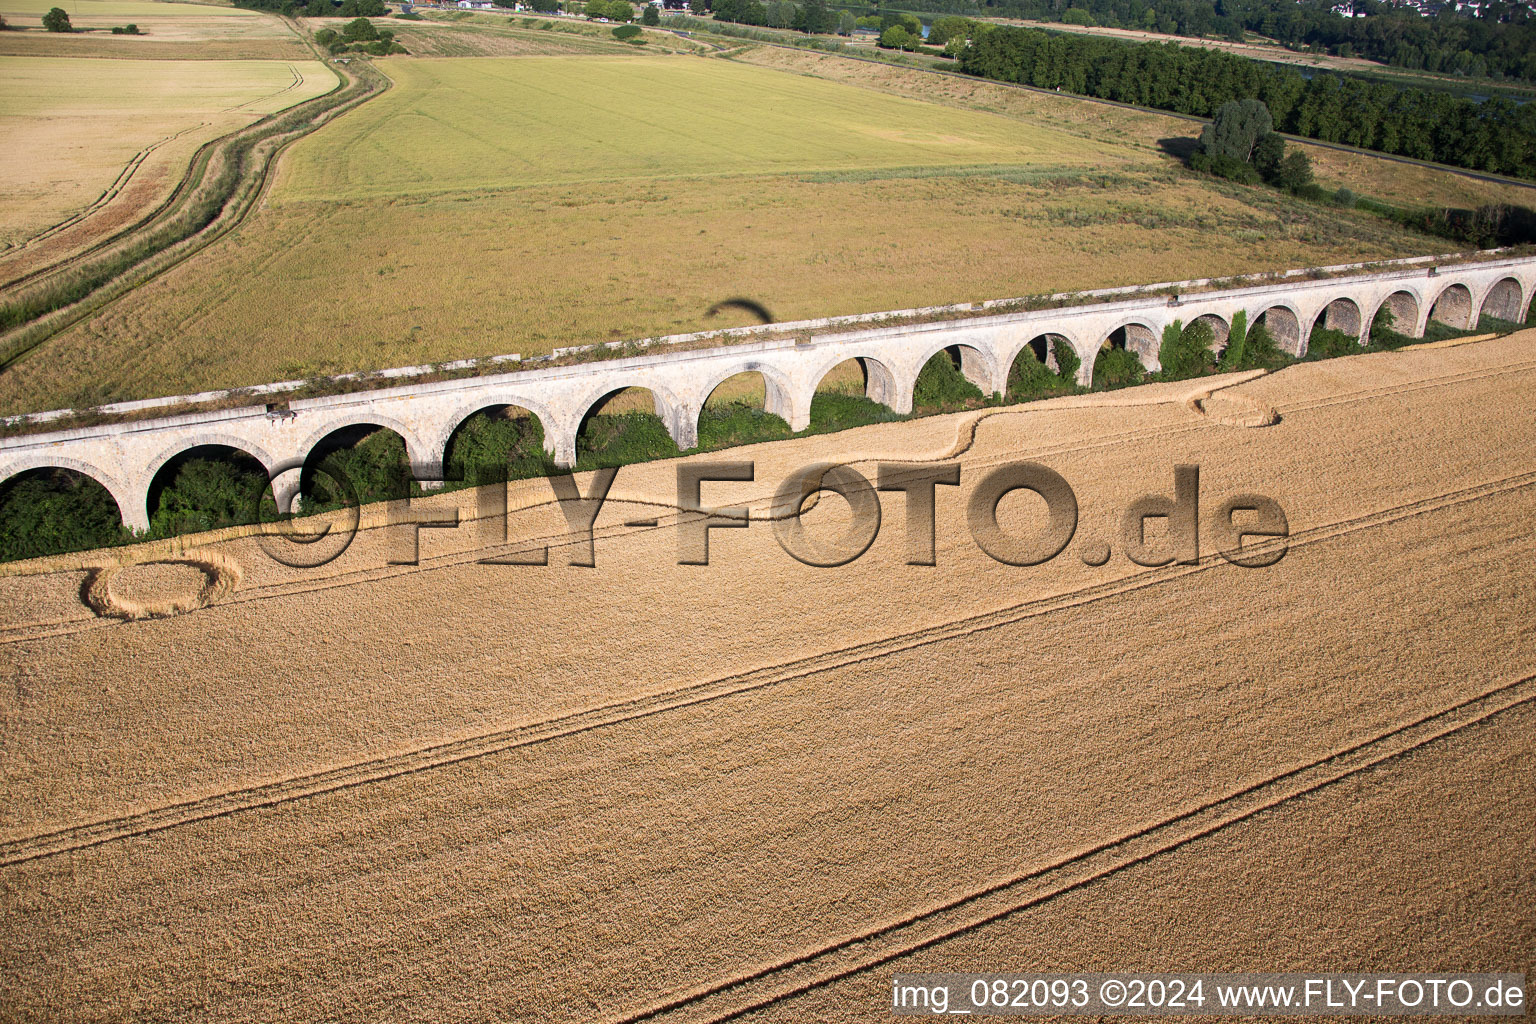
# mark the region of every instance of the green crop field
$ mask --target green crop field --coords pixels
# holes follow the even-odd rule
[[[983,112],[949,110],[930,104],[746,66],[682,56],[603,58],[539,57],[515,60],[395,61],[388,66],[397,88],[294,150],[283,179],[281,200],[348,199],[492,190],[561,182],[859,168],[976,165],[1103,165],[1114,156],[1059,134]]]
[[[697,56],[634,55],[379,61],[395,87],[293,146],[262,209],[234,235],[46,343],[0,375],[0,412],[15,412],[499,353],[539,354],[556,347],[724,326],[743,320],[705,315],[721,299],[747,295],[786,319],[1426,253],[1445,246],[1372,217],[1189,174],[1133,131],[1018,111],[968,108],[881,89]]]

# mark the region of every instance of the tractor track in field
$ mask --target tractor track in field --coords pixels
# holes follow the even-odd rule
[[[233,789],[182,802],[0,842],[0,868],[249,811],[285,805],[313,797],[353,789],[520,748],[600,730],[782,684],[830,670],[845,668],[1177,581],[1227,564],[1220,554],[1206,555],[1193,565],[1171,565],[927,627],[678,688],[669,689],[536,722],[252,786]],[[1527,472],[1473,485],[1292,534],[1288,542],[1292,549],[1355,534],[1418,516],[1523,490],[1536,484],[1536,472]]]
[[[52,238],[98,213],[121,194],[133,177],[152,153],[166,144],[207,126],[209,122],[205,121],[159,140],[135,153],[127,162],[112,183],[89,205],[63,220],[45,228],[29,238],[0,253],[0,259],[9,258]],[[33,272],[25,273],[0,282],[0,292],[35,279],[47,273],[62,263]],[[142,226],[146,220],[155,216],[156,211],[152,211],[127,231]],[[163,202],[156,210],[163,210]],[[120,231],[114,238],[122,237]]]
[[[1183,811],[1039,867],[826,944],[677,995],[664,1002],[617,1018],[613,1024],[639,1024],[644,1021],[683,1020],[720,1024],[956,938],[1176,850],[1344,780],[1402,758],[1504,714],[1536,704],[1536,676],[1527,676],[1489,688],[1477,695]]]

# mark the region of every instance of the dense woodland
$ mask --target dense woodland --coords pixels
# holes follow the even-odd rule
[[[1230,100],[1256,98],[1266,103],[1278,131],[1478,170],[1536,179],[1536,105],[1493,99],[1482,103],[1448,94],[1320,73],[1308,79],[1295,69],[1210,50],[1160,43],[1128,43],[1106,38],[1018,28],[1001,28],[979,33],[961,55],[961,70],[979,76],[1205,117]]]
[[[1353,0],[1352,9],[1360,16],[1346,17],[1332,11],[1339,0],[1076,0],[923,0],[893,5],[925,13],[1017,18],[1240,40],[1252,33],[1296,49],[1313,49],[1345,57],[1356,56],[1410,69],[1462,75],[1516,78],[1536,82],[1536,16],[1522,5],[1494,0],[1473,16],[1448,10],[1428,18],[1414,9],[1369,0]]]

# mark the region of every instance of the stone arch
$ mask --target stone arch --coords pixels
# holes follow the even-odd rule
[[[897,413],[909,413],[911,409],[912,390],[910,386],[903,388],[899,385],[897,376],[891,365],[873,356],[857,354],[849,356],[831,357],[807,377],[812,382],[808,394],[813,395],[818,391],[826,378],[845,363],[854,362],[863,380],[865,397],[874,402],[885,405]]]
[[[141,478],[146,487],[170,461],[195,448],[227,448],[242,452],[258,461],[270,475],[278,461],[262,447],[243,438],[217,433],[198,433],[181,440],[165,449],[145,465]]]
[[[0,468],[0,486],[15,477],[34,470],[55,468],[66,469],[94,479],[107,489],[119,506],[119,510],[126,523],[134,503],[132,489],[114,473],[108,471],[93,463],[71,457],[55,455],[47,452],[39,452],[6,461]]]
[[[310,455],[318,444],[333,434],[349,428],[364,427],[388,429],[399,435],[405,442],[407,453],[413,472],[426,479],[434,478],[441,472],[442,448],[437,442],[446,442],[446,436],[429,440],[419,436],[415,430],[393,417],[378,414],[370,408],[362,408],[332,417],[310,434],[299,448],[299,454],[306,464],[310,461]]]
[[[783,435],[808,426],[809,410],[797,411],[790,382],[775,369],[755,361],[714,375],[706,386],[698,392],[697,405],[690,413],[694,420],[695,436],[699,447],[717,448],[740,442],[741,414],[764,417],[755,428],[765,436]]]
[[[1429,319],[1434,320],[1458,330],[1467,330],[1473,327],[1474,310],[1470,289],[1464,284],[1457,282],[1448,285],[1442,289],[1430,306]]]
[[[777,369],[759,361],[754,360],[732,366],[715,374],[708,385],[702,389],[699,403],[702,408],[721,387],[734,378],[755,374],[761,379],[763,388],[763,411],[781,417],[794,428],[794,389],[789,379]]]
[[[161,505],[165,490],[188,463],[197,460],[229,463],[263,477],[270,487],[274,463],[269,455],[259,447],[237,438],[223,438],[216,435],[199,435],[185,440],[150,463],[144,476],[144,500],[146,523],[152,522]],[[201,520],[201,513],[189,513],[186,522],[179,518],[172,532],[182,533],[256,521],[260,496],[256,495],[249,509],[235,509],[206,521]]]
[[[1354,299],[1347,296],[1342,296],[1332,300],[1322,308],[1314,319],[1307,334],[1320,327],[1341,332],[1358,340],[1363,337],[1364,329],[1360,307]]]
[[[1391,315],[1393,321],[1392,329],[1395,333],[1417,338],[1421,333],[1418,327],[1420,316],[1420,306],[1419,297],[1413,292],[1407,289],[1400,289],[1389,294],[1378,305],[1371,318],[1371,326],[1373,330],[1383,308]]]
[[[655,416],[660,419],[670,438],[680,452],[697,446],[695,413],[670,390],[656,382],[644,383],[638,382],[616,386],[609,385],[588,394],[586,398],[577,404],[576,425],[573,452],[579,456],[582,435],[587,431],[593,419],[598,416],[640,410],[622,408],[627,404],[635,404],[639,399],[635,393],[641,391],[649,392]]]
[[[965,378],[977,387],[986,396],[1002,389],[998,385],[996,360],[991,352],[967,343],[949,343],[929,347],[914,364],[919,372],[937,355],[946,354]]]
[[[1033,336],[1009,354],[1005,365],[1009,375],[1020,358],[1027,352],[1036,360],[1053,372],[1059,372],[1059,364],[1056,353],[1058,346],[1065,346],[1076,352],[1078,347],[1076,342],[1070,337],[1060,332],[1050,331]]]
[[[514,407],[525,410],[538,420],[548,439],[560,419],[549,406],[542,402],[531,398],[523,392],[488,389],[474,392],[472,397],[459,405],[442,420],[441,427],[432,439],[432,451],[440,453],[446,458],[448,443],[469,418],[488,409]]]
[[[1124,349],[1135,354],[1148,372],[1156,371],[1160,366],[1157,355],[1160,342],[1156,331],[1142,320],[1127,320],[1107,332],[1095,352],[1095,358],[1104,351],[1114,348]]]
[[[1514,277],[1506,277],[1494,283],[1489,289],[1483,299],[1478,319],[1489,316],[1506,321],[1519,323],[1523,318],[1521,314],[1524,307],[1522,286]]]
[[[115,504],[120,522],[131,529],[144,530],[148,528],[148,519],[144,509],[145,502],[141,500],[113,474],[104,471],[90,463],[72,458],[38,454],[5,464],[0,470],[0,498],[6,496],[11,485],[26,475],[53,470],[66,470],[94,482],[107,492]]]
[[[1211,330],[1212,340],[1211,351],[1218,355],[1226,348],[1230,335],[1231,328],[1228,320],[1221,316],[1213,313],[1206,313],[1195,317],[1190,323],[1190,327],[1196,324],[1203,324]]]
[[[1301,318],[1295,308],[1285,303],[1277,303],[1263,310],[1252,321],[1253,326],[1263,324],[1281,350],[1294,357],[1301,357],[1305,352],[1305,340],[1301,331]]]
[[[424,487],[440,486],[441,472],[440,452],[437,461],[427,464],[420,463],[411,448],[411,438],[386,422],[384,417],[372,419],[357,415],[338,422],[334,421],[307,441],[303,450],[303,462],[294,492],[304,496],[307,510],[350,503],[353,498],[363,504],[409,496],[412,481],[420,482]],[[380,466],[365,479],[349,479],[352,491],[338,487],[319,470],[329,456],[354,448],[382,430],[400,438],[405,452],[405,460],[396,471]]]
[[[1001,369],[1005,396],[1031,396],[1050,383],[1040,378],[1041,367],[1050,374],[1058,374],[1062,371],[1057,353],[1063,349],[1070,352],[1078,362],[1077,378],[1081,376],[1081,361],[1075,341],[1068,336],[1057,332],[1049,332],[1036,335],[1015,349]]]
[[[509,470],[509,479],[546,474],[552,466],[548,457],[553,453],[553,440],[548,424],[548,412],[541,416],[537,410],[510,397],[505,401],[496,401],[495,397],[482,395],[474,407],[457,410],[450,420],[446,435],[438,446],[442,454],[444,479],[472,484],[478,479],[476,467],[466,464],[466,453],[455,449],[469,440],[465,429],[474,429],[473,422],[483,416],[489,421],[508,421],[513,430],[498,430],[498,443],[503,441],[512,445],[504,454],[517,456],[511,462],[504,458],[495,464]],[[490,466],[489,462],[479,462],[480,466]]]

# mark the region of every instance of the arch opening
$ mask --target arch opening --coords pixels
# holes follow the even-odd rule
[[[1253,327],[1263,326],[1266,332],[1271,336],[1282,351],[1293,357],[1300,357],[1303,353],[1303,346],[1299,320],[1293,311],[1283,306],[1273,306],[1266,309],[1254,320]]]
[[[578,426],[575,449],[577,469],[582,471],[648,461],[677,455],[681,450],[671,431],[669,421],[673,413],[660,395],[645,387],[626,387],[607,393],[592,404],[583,415]]]
[[[1219,356],[1225,349],[1229,341],[1231,328],[1229,322],[1221,316],[1214,314],[1204,314],[1196,317],[1190,322],[1190,326],[1202,325],[1210,331],[1212,340],[1210,346],[1210,350],[1214,356]]]
[[[78,470],[49,466],[24,471],[0,482],[0,562],[104,547],[131,539],[117,502],[103,483]]]
[[[298,485],[300,512],[311,513],[349,505],[354,498],[360,504],[407,497],[413,493],[414,477],[405,439],[393,429],[369,423],[347,425],[326,434],[306,454]]]
[[[162,537],[252,523],[272,518],[277,512],[266,467],[252,454],[229,445],[209,444],[186,449],[162,464],[151,480],[146,500],[151,536]]]
[[[980,350],[964,345],[953,345],[938,351],[925,362],[915,379],[912,406],[929,410],[947,410],[972,406],[984,401],[990,384],[985,355]]]
[[[475,411],[462,419],[449,436],[444,449],[444,478],[450,487],[472,486],[479,482],[502,478],[513,480],[548,475],[556,471],[553,457],[546,451],[544,426],[535,414],[523,407],[509,404],[493,404]]]
[[[1332,301],[1319,312],[1310,329],[1307,344],[1307,353],[1324,357],[1340,356],[1357,351],[1362,341],[1362,323],[1360,309],[1352,299],[1342,297]]]
[[[1519,282],[1512,278],[1504,278],[1493,285],[1484,299],[1479,320],[1479,328],[1483,328],[1483,321],[1489,319],[1500,321],[1504,324],[1517,324],[1521,321],[1522,291]],[[1488,325],[1489,329],[1495,329],[1502,326],[1501,322]]]
[[[1443,290],[1433,303],[1430,312],[1429,319],[1454,330],[1469,330],[1473,325],[1473,310],[1470,290],[1465,285],[1453,284]]]
[[[760,371],[746,370],[728,377],[715,386],[705,399],[701,409],[697,428],[698,446],[702,449],[716,449],[760,441],[787,438],[793,434],[788,420],[789,399],[779,386]]]
[[[1397,291],[1386,297],[1373,316],[1370,331],[1371,343],[1388,344],[1418,336],[1419,305],[1417,299],[1408,291]]]
[[[894,373],[881,361],[868,357],[854,357],[840,362],[829,368],[818,380],[810,402],[810,429],[814,432],[827,432],[867,424],[901,419],[902,415],[894,410],[899,400]]]
[[[1096,356],[1092,373],[1092,382],[1095,387],[1119,387],[1139,383],[1151,367],[1156,365],[1157,338],[1149,326],[1138,323],[1130,323],[1117,328],[1110,332],[1103,341]]]
[[[1064,335],[1048,333],[1032,338],[1020,351],[1009,368],[1005,396],[1009,401],[1020,401],[1074,391],[1080,361],[1072,344]]]

